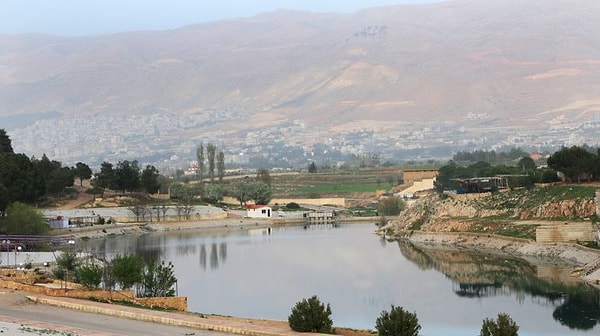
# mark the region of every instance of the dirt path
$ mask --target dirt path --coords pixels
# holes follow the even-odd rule
[[[94,195],[88,194],[86,192],[87,189],[90,188],[90,184],[89,180],[83,181],[83,186],[77,185],[73,186],[76,190],[77,194],[76,198],[56,208],[62,210],[78,208],[82,205],[90,202],[94,200]]]

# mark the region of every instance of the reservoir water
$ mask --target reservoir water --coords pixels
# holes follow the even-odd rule
[[[177,290],[179,295],[188,297],[189,311],[242,317],[286,320],[296,302],[314,295],[331,306],[334,325],[374,330],[375,320],[383,310],[389,310],[394,305],[416,313],[422,327],[421,334],[427,336],[478,335],[483,319],[496,317],[498,313],[508,313],[520,327],[519,336],[560,335],[600,335],[600,292],[568,276],[570,268],[564,265],[485,254],[429,247],[416,247],[405,243],[389,242],[374,234],[375,226],[371,224],[351,224],[284,227],[271,229],[257,228],[249,230],[233,229],[227,232],[175,231],[146,234],[142,236],[123,236],[85,242],[85,250],[109,258],[117,254],[135,253],[147,259],[153,258],[173,262],[178,283]]]

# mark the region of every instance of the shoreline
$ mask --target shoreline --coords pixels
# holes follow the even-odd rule
[[[305,220],[273,218],[268,219],[256,218],[235,218],[230,217],[221,219],[210,219],[198,221],[164,222],[127,223],[101,224],[80,228],[58,229],[53,232],[56,236],[66,236],[78,239],[96,239],[107,238],[116,235],[127,235],[144,234],[154,232],[162,232],[192,230],[201,230],[209,232],[229,232],[233,230],[244,230],[306,225]],[[340,217],[336,223],[376,223],[379,219],[376,217]]]
[[[393,238],[399,240],[404,240],[418,246],[437,246],[458,249],[466,249],[476,252],[488,252],[500,255],[508,255],[520,258],[536,258],[552,263],[565,263],[573,266],[572,276],[578,278],[583,282],[600,289],[600,250],[589,248],[573,243],[539,243],[530,240],[487,234],[464,232],[436,232],[404,231],[401,235],[396,234]],[[585,275],[586,269],[594,267],[599,267]]]

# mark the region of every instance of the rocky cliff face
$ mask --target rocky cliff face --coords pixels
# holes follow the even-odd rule
[[[586,218],[592,216],[596,213],[596,204],[595,200],[590,198],[590,199],[567,200],[559,201],[552,201],[530,209],[515,209],[515,217],[518,217],[522,219],[539,218],[549,219],[554,218]]]
[[[391,222],[393,226],[400,229],[432,231],[471,231],[482,224],[474,219],[498,218],[515,219],[580,219],[587,218],[596,214],[596,203],[593,197],[570,200],[554,200],[535,205],[530,204],[525,200],[527,193],[520,196],[494,195],[458,195],[442,197],[435,193],[431,193],[415,201],[396,219]]]

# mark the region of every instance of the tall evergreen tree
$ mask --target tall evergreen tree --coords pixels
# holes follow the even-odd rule
[[[198,168],[197,166],[197,173],[200,180],[201,182],[203,177],[204,171],[204,160],[205,162],[204,153],[204,147],[202,143],[197,147],[196,151],[197,161]]]
[[[73,169],[74,174],[80,181],[80,186],[82,186],[82,182],[86,179],[90,179],[92,175],[92,171],[90,167],[86,164],[82,162],[78,162]]]
[[[160,184],[158,180],[159,176],[160,176],[159,172],[155,167],[151,165],[147,165],[145,169],[142,171],[140,181],[141,179],[141,184],[144,190],[149,194],[153,194],[157,193],[160,188]]]
[[[11,142],[10,138],[7,134],[5,130],[6,129],[0,129],[0,154],[13,153],[14,153]]]
[[[102,190],[101,197],[104,197],[104,193],[106,189],[110,189],[115,187],[115,174],[112,163],[105,161],[101,164],[100,172],[96,174],[96,178],[94,181],[94,187],[98,188]]]
[[[212,183],[214,181],[215,173],[215,165],[216,151],[216,147],[214,144],[210,143],[206,146],[207,151],[208,161],[208,172],[210,180]]]
[[[219,152],[217,156],[217,166],[218,178],[219,182],[222,182],[224,177],[225,171],[225,160],[223,151],[219,151]]]

